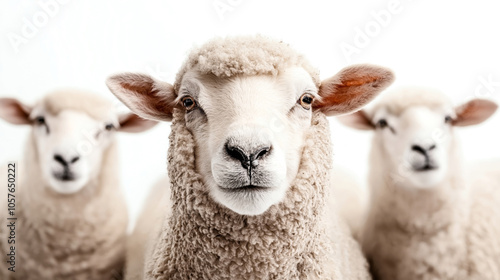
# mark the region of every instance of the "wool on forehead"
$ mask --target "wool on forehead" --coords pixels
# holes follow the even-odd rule
[[[442,92],[436,89],[423,87],[400,87],[384,94],[374,107],[369,111],[375,112],[382,108],[387,109],[389,113],[397,116],[409,108],[416,106],[423,106],[431,108],[439,108],[445,106],[452,106],[452,101]]]
[[[290,67],[297,66],[304,68],[311,76],[313,80],[318,88],[320,83],[318,70],[311,66],[304,56],[298,53],[287,44],[280,41],[258,35],[256,36],[243,36],[220,38],[216,38],[193,50],[191,52],[178,73],[176,79],[174,86],[176,90],[178,90],[183,77],[186,72],[190,70],[195,69],[202,74],[212,74],[219,78],[228,78],[238,75],[271,75],[275,76],[284,70]]]
[[[73,110],[82,112],[97,120],[103,120],[109,117],[110,114],[113,110],[113,106],[112,102],[96,94],[74,89],[65,89],[51,92],[44,97],[39,103],[47,112],[55,116],[64,110]]]

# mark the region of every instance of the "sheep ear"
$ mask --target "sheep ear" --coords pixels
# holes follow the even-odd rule
[[[142,132],[148,130],[156,125],[158,122],[156,121],[145,119],[135,114],[131,113],[128,114],[120,115],[119,118],[120,127],[119,127],[118,131],[122,132],[137,133]]]
[[[143,118],[161,121],[171,121],[174,107],[175,95],[173,86],[164,82],[158,81],[147,75],[142,74],[124,73],[111,76],[107,79],[106,83],[111,92],[132,111]]]
[[[32,109],[30,107],[25,105],[16,99],[10,98],[0,98],[0,117],[10,123],[18,125],[31,124],[29,117],[30,113]]]
[[[498,105],[491,101],[482,99],[474,99],[461,106],[457,107],[455,111],[457,116],[455,120],[452,121],[452,124],[456,126],[464,126],[475,125],[481,123],[489,118],[498,109]]]
[[[343,69],[336,75],[322,82],[319,91],[320,98],[313,103],[313,108],[321,111],[328,116],[332,116],[346,114],[360,109],[376,97],[379,93],[393,82],[394,78],[394,74],[389,69],[371,65],[355,65]]]
[[[361,110],[354,113],[349,114],[341,116],[337,118],[341,123],[349,127],[361,130],[371,130],[375,129],[375,127],[366,114],[363,110]]]

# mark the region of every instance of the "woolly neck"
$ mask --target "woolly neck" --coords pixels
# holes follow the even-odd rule
[[[372,219],[376,219],[380,223],[395,226],[401,230],[414,234],[418,232],[424,234],[431,234],[450,224],[466,218],[464,211],[466,208],[468,190],[467,185],[463,177],[463,171],[457,143],[452,143],[451,153],[457,155],[449,160],[448,172],[443,182],[430,189],[418,189],[406,185],[404,175],[401,175],[386,168],[384,164],[373,164],[383,158],[377,147],[373,146],[371,157],[372,168],[370,172],[371,192],[371,207],[370,214]],[[464,207],[457,207],[458,203]]]
[[[372,273],[375,278],[386,279],[423,279],[423,274],[427,273],[437,279],[463,279],[466,272],[464,264],[467,256],[466,245],[466,227],[469,216],[469,205],[467,184],[462,178],[460,160],[456,158],[450,159],[449,172],[443,183],[431,189],[424,190],[416,189],[406,186],[404,180],[397,180],[389,170],[384,170],[383,164],[377,163],[382,157],[376,153],[374,145],[372,154],[370,177],[372,196],[370,209],[364,231],[363,242],[363,249],[371,265]],[[439,265],[435,264],[439,259]]]
[[[321,279],[325,278],[324,265],[332,248],[328,241],[322,220],[329,183],[332,156],[328,121],[322,113],[314,113],[297,175],[289,189],[283,202],[273,206],[262,215],[254,216],[246,216],[240,215],[218,204],[210,197],[208,187],[203,183],[201,175],[196,172],[195,163],[195,142],[192,135],[185,127],[184,114],[176,109],[172,125],[168,158],[168,169],[171,182],[172,215],[165,220],[159,241],[156,245],[152,261],[147,264],[147,279]]]

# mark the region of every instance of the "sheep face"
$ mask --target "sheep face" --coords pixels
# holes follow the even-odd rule
[[[186,126],[192,132],[197,144],[197,168],[210,189],[210,193],[216,201],[238,213],[248,215],[261,214],[271,206],[282,200],[297,172],[304,143],[304,135],[311,125],[312,108],[311,103],[318,94],[318,90],[309,74],[301,68],[291,68],[277,76],[238,76],[223,80],[218,79],[192,71],[186,73],[180,87],[178,99],[187,109],[185,114]]]
[[[45,112],[42,108],[35,108],[30,115],[30,119],[34,121],[33,132],[37,153],[37,157],[42,177],[47,185],[57,192],[68,194],[77,192],[83,188],[91,179],[95,179],[100,170],[103,153],[111,142],[114,128],[119,126],[117,117],[111,114],[106,121],[96,120],[82,112],[71,110],[65,110],[56,115]]]
[[[404,180],[406,184],[418,188],[430,188],[437,185],[443,181],[447,173],[449,163],[451,159],[452,149],[455,146],[451,120],[456,117],[452,108],[448,106],[433,108],[421,106],[406,108],[399,116],[392,114],[383,107],[375,112],[373,119],[376,129],[374,140],[375,146],[378,151],[386,161],[385,163],[390,170],[396,171],[394,178],[400,180]]]
[[[0,98],[0,117],[13,124],[22,125],[32,125],[31,138],[35,150],[28,150],[27,160],[37,167],[41,175],[42,183],[57,193],[66,194],[76,193],[91,181],[96,181],[100,172],[103,156],[114,137],[114,131],[140,132],[154,126],[157,122],[141,119],[133,114],[114,114],[111,104],[93,95],[61,91],[48,95],[33,108],[11,98]]]
[[[456,108],[452,104],[441,92],[424,88],[403,88],[389,94],[371,110],[358,112],[354,114],[340,118],[343,123],[352,127],[360,129],[375,130],[372,148],[372,173],[377,174],[381,173],[405,187],[424,189],[430,189],[438,186],[448,177],[451,166],[459,164],[459,146],[454,133],[454,127],[478,124],[490,117],[498,107],[491,101],[476,99]]]
[[[278,74],[246,75],[239,74],[228,77],[219,77],[212,73],[203,73],[195,66],[184,73],[176,91],[172,85],[154,79],[146,75],[126,73],[114,75],[108,79],[107,84],[111,91],[134,112],[145,118],[167,121],[172,120],[174,109],[179,113],[183,112],[186,126],[193,136],[197,145],[195,153],[197,171],[203,179],[209,195],[217,202],[235,212],[244,215],[259,215],[274,205],[282,201],[297,173],[306,136],[311,124],[312,111],[319,111],[327,115],[343,114],[361,108],[393,81],[393,74],[384,68],[366,65],[347,67],[334,76],[324,81],[318,89],[310,73],[300,67],[289,67],[280,70]]]

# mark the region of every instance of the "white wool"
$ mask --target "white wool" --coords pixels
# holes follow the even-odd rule
[[[171,214],[172,203],[170,199],[170,188],[166,187],[171,183],[167,175],[159,180],[153,187],[146,200],[133,231],[127,241],[127,254],[125,272],[125,279],[142,279],[144,274],[144,263],[147,255],[151,255],[155,241],[160,233],[162,223],[165,217]]]
[[[353,173],[352,173],[338,165],[334,165],[331,178],[331,183],[332,193],[329,198],[328,205],[336,212],[340,215],[349,227],[352,234],[357,240],[360,240],[362,228],[365,222],[368,205],[368,190],[362,186]]]

